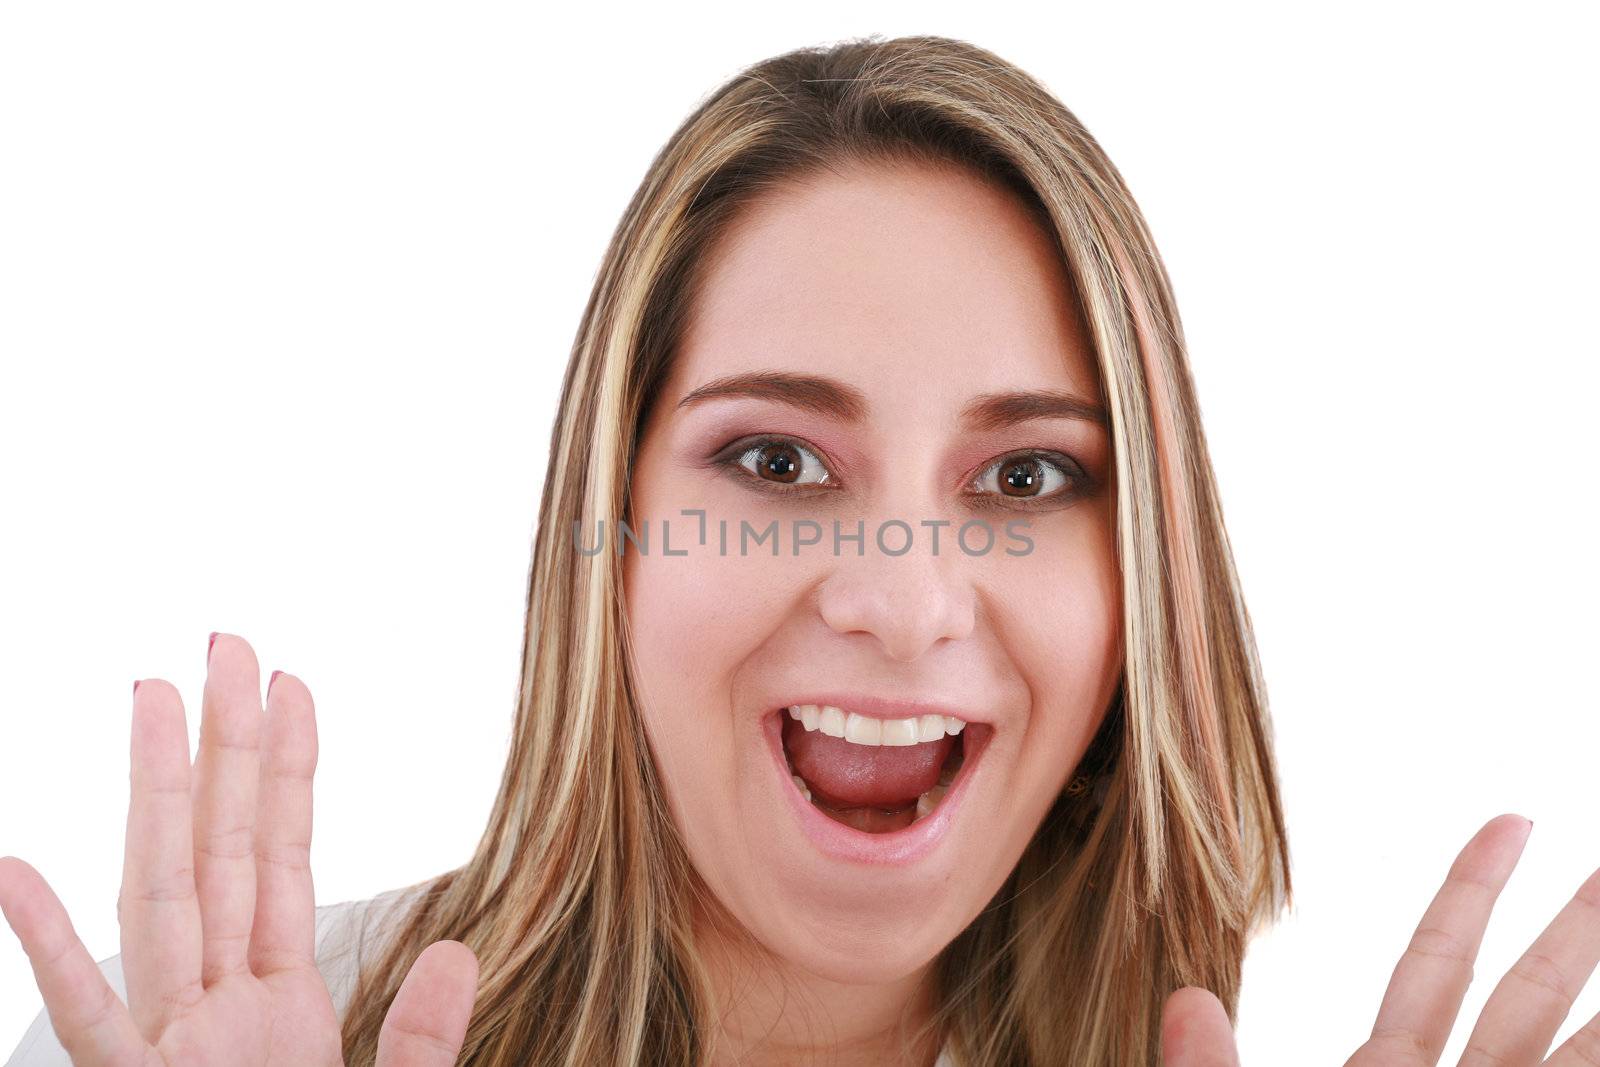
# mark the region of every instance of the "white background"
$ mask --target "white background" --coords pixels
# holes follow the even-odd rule
[[[526,6],[317,3],[6,3],[0,11],[0,853],[25,857],[54,885],[96,959],[117,952],[131,680],[163,676],[185,693],[194,735],[208,631],[244,634],[263,665],[299,673],[316,696],[321,732],[314,858],[319,903],[366,897],[461,864],[480,834],[507,749],[531,539],[560,377],[605,241],[652,155],[695,103],[743,65],[793,47],[871,33],[935,32],[980,43],[1040,77],[1100,138],[1143,208],[1171,272],[1274,710],[1298,895],[1295,910],[1250,951],[1238,1027],[1245,1064],[1341,1062],[1366,1036],[1394,961],[1460,845],[1493,814],[1518,810],[1537,824],[1487,935],[1447,1063],[1499,977],[1600,861],[1596,790],[1594,417],[1597,390],[1594,30],[1578,6],[1417,6],[869,5],[601,7],[563,24]],[[8,1051],[40,1005],[24,953],[0,933],[0,1051]],[[1557,1040],[1600,1008],[1600,979],[1583,994]]]

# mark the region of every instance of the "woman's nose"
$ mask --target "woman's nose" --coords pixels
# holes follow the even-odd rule
[[[888,657],[901,662],[913,662],[943,639],[958,640],[972,633],[975,615],[975,593],[959,552],[950,555],[942,538],[937,555],[926,545],[918,545],[899,556],[878,551],[869,534],[864,555],[842,554],[819,590],[819,610],[826,623],[839,634],[866,633],[876,637]]]

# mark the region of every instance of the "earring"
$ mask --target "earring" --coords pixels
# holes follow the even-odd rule
[[[1103,770],[1093,774],[1076,774],[1064,787],[1063,794],[1075,800],[1074,808],[1082,818],[1097,813],[1105,804],[1113,776],[1109,771]]]

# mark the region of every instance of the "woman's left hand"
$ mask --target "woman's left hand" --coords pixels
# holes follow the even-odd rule
[[[1161,1067],[1238,1067],[1239,1061],[1232,1026],[1223,1005],[1211,991],[1189,985],[1176,991],[1165,1002],[1161,1027]]]
[[[1435,1067],[1453,1028],[1494,903],[1520,853],[1527,831],[1523,819],[1501,815],[1482,828],[1461,852],[1394,971],[1370,1038],[1345,1061],[1346,1067]],[[1551,1041],[1600,958],[1600,874],[1597,870],[1494,989],[1471,1034],[1459,1067],[1595,1067],[1600,1064],[1600,1017],[1591,1020],[1546,1058]],[[1165,1003],[1161,1025],[1162,1067],[1238,1067],[1239,1059],[1230,1020],[1216,995],[1192,985],[1173,992]],[[1316,1059],[1332,1050],[1312,1047],[1294,1060]]]

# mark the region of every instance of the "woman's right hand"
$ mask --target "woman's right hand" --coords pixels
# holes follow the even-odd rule
[[[1369,1039],[1346,1062],[1346,1067],[1434,1067],[1442,1054],[1473,975],[1473,966],[1493,906],[1522,853],[1532,823],[1517,815],[1500,815],[1488,823],[1466,844],[1422,919],[1392,975]],[[1595,1067],[1600,1064],[1600,1015],[1590,1020],[1546,1059],[1550,1044],[1600,958],[1600,871],[1594,873],[1494,989],[1477,1021],[1460,1062],[1461,1067]],[[1237,1067],[1239,1061],[1228,1017],[1215,995],[1196,987],[1184,987],[1167,998],[1162,1025],[1163,1067]]]
[[[307,687],[291,674],[274,675],[263,716],[257,660],[249,644],[235,635],[217,634],[209,651],[198,752],[192,777],[184,705],[175,687],[160,678],[135,683],[132,717],[131,786],[123,880],[118,905],[127,1005],[123,1005],[79,939],[56,895],[33,868],[16,857],[0,857],[0,906],[29,958],[53,1028],[77,1067],[213,1067],[221,1063],[269,1067],[332,1067],[342,1064],[340,1027],[329,991],[315,961],[315,906],[309,856],[317,743],[313,703]],[[476,994],[477,960],[469,948],[458,941],[439,941],[419,954],[388,1010],[379,1040],[376,1067],[442,1067],[456,1063]]]

